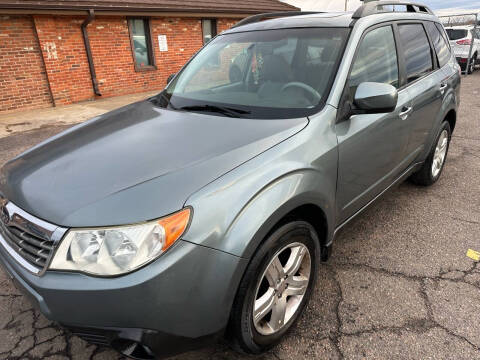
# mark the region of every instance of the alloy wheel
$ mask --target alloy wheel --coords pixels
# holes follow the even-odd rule
[[[253,307],[253,322],[256,330],[263,335],[271,335],[281,330],[296,313],[308,288],[311,274],[311,258],[309,250],[303,243],[292,243],[283,248],[275,254],[259,280],[256,291]]]
[[[448,144],[448,134],[447,130],[443,130],[440,136],[436,146],[432,164],[432,175],[434,178],[438,176],[444,164],[446,156]]]

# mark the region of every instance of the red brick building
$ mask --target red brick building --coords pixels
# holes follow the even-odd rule
[[[276,0],[186,0],[44,0],[40,1],[26,0],[0,0],[0,112],[9,112],[18,110],[63,105],[86,100],[164,88],[168,75],[176,72],[199,48],[213,36],[230,27],[242,18],[257,13],[299,10]]]

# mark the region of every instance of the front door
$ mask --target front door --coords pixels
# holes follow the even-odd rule
[[[383,190],[409,165],[406,156],[406,150],[410,134],[408,126],[408,117],[412,109],[411,101],[408,90],[404,89],[399,92],[398,106],[393,113],[354,115],[349,119],[339,122],[336,126],[339,153],[337,191],[337,224],[341,223],[354,214]],[[383,25],[370,30],[363,36],[356,54],[349,77],[346,90],[351,102],[358,86],[364,82],[371,82],[388,83],[398,88],[400,83],[398,59],[392,25]]]

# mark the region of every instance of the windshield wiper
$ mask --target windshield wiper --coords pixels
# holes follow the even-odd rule
[[[205,104],[207,105],[199,105],[185,106],[178,109],[180,110],[197,112],[208,112],[219,113],[226,116],[231,117],[239,117],[242,115],[250,114],[252,112],[245,110],[228,107],[218,106]]]

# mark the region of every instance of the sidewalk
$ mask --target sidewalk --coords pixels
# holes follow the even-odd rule
[[[120,107],[146,98],[160,92],[161,91],[157,90],[152,92],[134,94],[78,103],[70,105],[50,108],[29,110],[5,114],[0,114],[0,138],[8,136],[16,133],[48,126],[57,125],[66,125],[79,123],[89,119]]]

